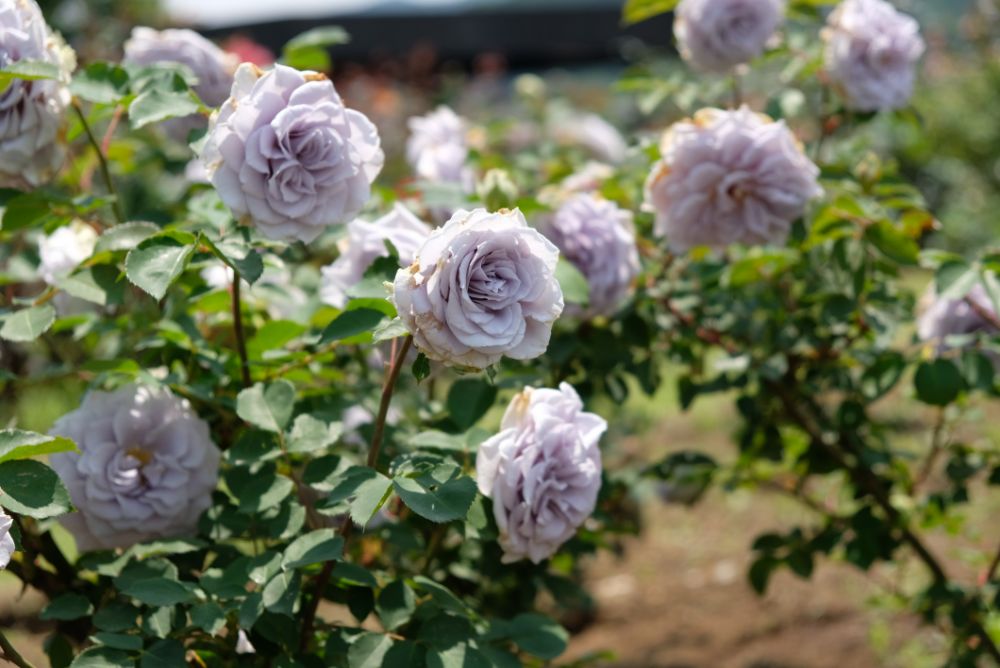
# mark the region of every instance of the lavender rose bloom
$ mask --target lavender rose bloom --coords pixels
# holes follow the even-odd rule
[[[938,352],[943,352],[951,347],[944,342],[946,337],[981,333],[993,335],[1000,334],[1000,330],[996,326],[997,315],[993,303],[982,284],[977,284],[970,289],[965,298],[954,299],[942,298],[936,295],[932,286],[921,300],[923,308],[917,320],[917,335],[923,341],[936,344]],[[1000,366],[1000,357],[993,356],[994,366]]]
[[[376,127],[361,113],[345,107],[331,82],[324,75],[279,65],[265,73],[252,64],[244,63],[237,71],[230,97],[212,117],[202,158],[209,176],[222,199],[240,221],[252,224],[270,239],[312,241],[328,226],[354,218],[371,196],[371,184],[382,168],[384,157]]]
[[[348,301],[347,291],[361,280],[365,272],[378,257],[387,257],[388,251],[384,242],[389,241],[397,249],[402,266],[408,266],[412,263],[417,250],[431,232],[431,227],[419,219],[402,204],[397,203],[391,212],[371,223],[361,219],[356,219],[347,225],[348,236],[339,243],[340,256],[333,263],[321,269],[322,279],[319,298],[325,303],[342,309]]]
[[[728,72],[736,66],[750,61],[762,54],[767,44],[783,21],[784,0],[682,0],[677,6],[674,23],[674,32],[682,57],[697,70],[720,73]]]
[[[630,292],[631,282],[639,272],[639,260],[631,214],[614,203],[594,194],[579,194],[571,197],[557,210],[546,230],[546,235],[553,241],[563,254],[587,279],[589,287],[589,314],[613,316]]]
[[[197,77],[197,83],[193,88],[201,100],[209,107],[219,107],[229,96],[238,60],[234,55],[227,53],[196,32],[186,29],[171,29],[159,31],[146,27],[136,27],[124,46],[124,62],[136,65],[152,65],[158,63],[176,63],[186,66]],[[164,122],[163,127],[172,138],[185,142],[191,130],[205,127],[207,121],[199,114],[193,114],[184,118],[170,119]]]
[[[527,558],[537,563],[551,556],[593,512],[601,483],[601,456],[598,443],[608,424],[598,415],[584,411],[580,397],[568,383],[562,383],[558,390],[527,388],[513,398],[501,422],[501,431],[480,445],[476,463],[478,488],[484,496],[491,498],[504,554],[502,561],[508,563]]]
[[[826,44],[825,53],[826,70],[835,85],[843,94],[849,107],[861,111],[891,110],[905,106],[912,94],[915,75],[915,64],[925,50],[925,44],[920,35],[918,21],[897,11],[885,0],[844,0],[830,16],[822,35]]]
[[[411,133],[406,145],[406,154],[407,160],[417,177],[426,181],[460,184],[466,192],[471,191],[474,183],[473,173],[467,164],[469,149],[467,137],[468,129],[468,122],[448,107],[443,105],[426,115],[413,117],[407,121]]]
[[[661,142],[661,160],[655,164],[646,182],[646,206],[655,212],[655,234],[666,237],[674,250],[681,252],[700,245],[720,248],[732,243],[755,244],[783,244],[792,222],[803,214],[808,201],[823,194],[817,180],[819,169],[805,155],[795,137],[782,121],[775,122],[766,116],[754,113],[745,106],[737,110],[702,109],[692,119],[676,123],[665,134]]]
[[[64,518],[63,523],[76,538],[79,550],[122,548],[146,540],[194,534],[200,514],[210,506],[212,490],[216,487],[220,453],[210,437],[207,423],[200,419],[187,402],[162,388],[128,385],[113,392],[93,391],[88,393],[78,409],[60,418],[50,430],[51,434],[69,438],[77,444],[79,452],[54,454],[49,461],[66,486],[78,512]]]
[[[413,264],[397,273],[394,284],[394,299],[398,313],[413,337],[417,347],[431,359],[455,366],[483,369],[505,357],[524,360],[539,357],[548,346],[552,325],[562,312],[564,305],[562,291],[554,275],[559,250],[537,231],[529,227],[522,213],[516,209],[491,213],[482,208],[471,211],[458,210],[446,224],[432,233],[417,252]]]
[[[56,79],[39,79],[35,80],[13,79],[0,91],[0,187],[30,190],[48,182],[59,169],[65,158],[64,133],[65,111],[71,99],[67,85],[75,65],[75,55],[48,27],[37,4],[32,0],[0,0],[0,69],[21,61],[38,61],[55,65],[60,73]]]
[[[0,570],[7,567],[15,550],[15,546],[11,532],[13,520],[0,508]]]

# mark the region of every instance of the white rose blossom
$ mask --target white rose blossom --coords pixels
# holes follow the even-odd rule
[[[946,337],[968,335],[980,333],[992,335],[1000,334],[1000,330],[996,325],[998,318],[992,301],[982,284],[976,284],[969,291],[965,297],[956,299],[944,298],[937,295],[932,285],[921,300],[922,309],[917,318],[917,335],[922,341],[935,344],[938,352],[947,351],[951,346],[945,341]],[[995,365],[1000,367],[1000,356],[990,354]]]
[[[36,61],[56,65],[58,77],[32,80],[13,78],[0,92],[0,187],[29,190],[49,182],[63,163],[65,158],[65,113],[71,98],[68,88],[71,73],[75,67],[75,56],[57,34],[51,33],[35,0],[0,0],[0,70],[20,61]]]
[[[552,115],[548,123],[548,131],[558,143],[579,146],[590,152],[599,160],[614,164],[622,162],[626,158],[627,144],[620,132],[610,123],[599,115],[592,113],[574,112],[563,113],[557,112]]]
[[[160,31],[147,27],[135,27],[124,46],[124,62],[140,66],[161,63],[175,63],[188,67],[198,81],[193,88],[198,97],[209,107],[218,107],[228,98],[232,86],[234,73],[239,63],[235,55],[227,53],[198,33],[188,29],[169,29]],[[191,130],[205,127],[206,119],[198,113],[186,117],[170,119],[162,124],[169,135],[178,141],[186,141]]]
[[[555,213],[545,231],[548,238],[552,240],[562,253],[586,278],[589,286],[588,314],[610,316],[616,312],[631,291],[631,282],[638,275],[640,267],[631,211],[618,207],[615,203],[593,194],[578,194],[569,198]]]
[[[98,237],[97,231],[82,221],[75,220],[68,225],[64,225],[39,240],[40,275],[46,283],[53,285],[70,275],[81,263],[93,254]]]
[[[885,0],[844,0],[830,15],[822,34],[825,45],[825,68],[835,87],[840,90],[850,108],[860,111],[890,110],[905,106],[911,97],[915,78],[915,66],[925,49],[917,20],[896,10]]]
[[[562,383],[558,390],[527,388],[513,398],[502,419],[501,431],[480,446],[476,461],[477,481],[480,492],[493,501],[493,509],[499,532],[504,564],[527,558],[536,564],[555,553],[576,531],[593,512],[601,483],[601,455],[598,444],[607,427],[606,421],[598,415],[583,411],[583,405],[576,391],[568,383]]]
[[[11,531],[13,524],[13,519],[0,508],[0,569],[5,569],[10,562],[12,556],[15,551],[15,546]]]
[[[347,236],[339,242],[340,256],[331,264],[321,269],[322,279],[320,290],[320,300],[337,308],[343,308],[348,300],[347,291],[361,281],[365,272],[377,258],[389,256],[385,242],[389,241],[396,249],[402,266],[409,266],[413,261],[416,252],[431,232],[431,227],[422,221],[403,205],[397,202],[389,213],[373,222],[357,219],[347,224]]]
[[[724,73],[761,55],[784,20],[784,0],[681,0],[676,9],[674,23],[674,34],[682,57],[696,69],[705,72]]]
[[[530,227],[519,210],[503,210],[493,213],[477,208],[473,211],[458,210],[446,224],[432,233],[417,252],[413,264],[398,271],[394,284],[394,301],[400,317],[413,336],[416,346],[430,358],[454,366],[484,369],[505,356],[521,360],[534,359],[547,349],[553,323],[564,309],[563,294],[554,274],[559,250],[540,233]]]
[[[666,237],[671,247],[680,252],[703,245],[719,249],[729,244],[783,244],[793,221],[803,215],[807,202],[823,193],[817,181],[819,170],[805,155],[800,144],[784,123],[753,112],[745,106],[737,110],[702,109],[691,119],[676,123],[665,133],[661,143],[661,160],[654,165],[646,183],[645,207],[655,212],[654,234]]]
[[[207,423],[199,418],[186,400],[176,397],[169,390],[132,384],[111,392],[91,391],[85,397],[80,407],[56,421],[49,433],[73,440],[80,451],[54,454],[49,461],[66,486],[77,512],[63,518],[63,524],[75,536],[80,551],[125,547],[148,540],[194,534],[200,514],[209,507],[217,481],[220,452],[211,439]]]
[[[412,117],[407,122],[411,133],[406,144],[406,159],[419,179],[433,182],[458,184],[467,192],[471,192],[474,185],[474,174],[467,162],[469,153],[468,132],[468,122],[447,106],[442,105],[426,115]]]
[[[240,221],[251,224],[272,240],[312,242],[327,226],[346,222],[356,216],[371,196],[371,185],[383,166],[384,158],[377,129],[362,113],[345,107],[333,85],[324,75],[279,65],[266,72],[246,62],[237,71],[230,98],[213,114],[202,156],[208,175],[223,201]]]

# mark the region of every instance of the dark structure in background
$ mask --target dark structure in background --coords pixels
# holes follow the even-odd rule
[[[282,45],[295,36],[315,26],[334,24],[344,27],[351,36],[351,43],[335,47],[337,63],[365,63],[385,59],[406,59],[431,46],[438,61],[459,62],[470,66],[484,53],[503,54],[507,66],[515,69],[556,64],[574,64],[621,59],[621,47],[628,38],[638,38],[651,45],[669,47],[672,42],[672,18],[666,14],[627,28],[621,25],[620,7],[529,9],[520,6],[511,9],[465,10],[451,13],[437,12],[430,14],[383,14],[277,21],[203,31],[208,37],[221,38],[234,32],[245,35],[279,53]]]

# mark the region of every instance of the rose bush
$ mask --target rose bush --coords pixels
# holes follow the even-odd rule
[[[890,153],[897,133],[920,131],[910,110],[855,113],[904,105],[922,42],[913,24],[879,2],[684,1],[675,23],[684,61],[641,55],[623,76],[611,120],[571,103],[541,77],[523,74],[488,111],[460,99],[425,116],[386,115],[382,96],[368,120],[354,86],[348,108],[322,70],[344,32],[327,26],[291,40],[272,69],[242,63],[227,91],[224,57],[194,34],[136,31],[125,64],[88,59],[76,70],[30,0],[0,1],[0,298],[0,509],[0,566],[47,599],[39,621],[53,665],[536,666],[557,659],[580,620],[594,617],[583,575],[593,556],[644,528],[639,502],[693,503],[728,489],[783,494],[811,513],[776,517],[750,547],[748,583],[761,592],[779,570],[808,578],[824,557],[893,576],[893,596],[951,639],[927,651],[956,666],[998,659],[997,569],[990,529],[968,524],[969,504],[987,502],[1000,476],[1000,451],[974,418],[989,415],[997,396],[999,255],[988,250],[968,257],[931,248],[937,221]],[[707,451],[670,421],[696,402],[705,402],[739,448]],[[146,129],[181,121],[208,125],[203,144],[187,145]],[[639,20],[674,3],[629,0],[625,21]],[[934,300],[920,312],[915,294],[929,281]],[[691,67],[734,74],[726,80],[689,73]],[[1,656],[17,658],[4,628]]]

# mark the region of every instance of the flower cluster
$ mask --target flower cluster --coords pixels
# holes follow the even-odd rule
[[[29,190],[49,182],[65,159],[64,137],[65,111],[71,100],[68,86],[70,74],[75,67],[75,55],[48,27],[37,4],[32,0],[0,0],[0,70],[22,61],[32,61],[55,65],[57,72],[56,78],[26,79],[13,79],[0,90],[0,187]]]
[[[574,266],[586,277],[589,287],[588,312],[595,315],[614,315],[630,291],[632,281],[639,272],[639,259],[631,213],[612,202],[594,194],[578,194],[569,198],[556,212],[546,230],[546,234]]]
[[[266,72],[246,62],[238,68],[230,97],[212,117],[202,158],[209,176],[221,198],[239,220],[252,224],[269,239],[312,241],[329,225],[343,223],[357,215],[370,196],[372,182],[381,170],[384,159],[377,130],[364,114],[345,107],[331,82],[323,74],[299,71],[281,64]]]
[[[826,44],[825,53],[826,70],[833,83],[841,90],[849,107],[861,111],[889,110],[905,106],[911,97],[915,76],[915,64],[926,48],[916,20],[897,11],[886,0],[844,0],[829,17],[827,26],[821,33]]]
[[[402,266],[410,266],[417,250],[431,232],[431,228],[402,204],[397,203],[391,212],[373,222],[357,219],[347,225],[347,236],[339,244],[340,256],[331,264],[322,268],[322,281],[320,289],[320,297],[323,302],[342,309],[347,303],[347,291],[361,280],[365,272],[377,258],[389,256],[385,241],[390,242],[397,251]]]
[[[476,463],[477,480],[480,493],[493,500],[493,511],[500,534],[500,544],[504,551],[503,562],[508,563],[527,558],[537,563],[551,556],[593,512],[601,483],[601,456],[598,443],[608,424],[598,415],[583,411],[583,405],[576,391],[568,383],[562,383],[558,390],[527,388],[513,398],[502,419],[501,431],[480,445]]]
[[[467,136],[468,131],[467,122],[447,106],[441,106],[426,115],[409,118],[408,125],[411,133],[406,145],[406,154],[407,160],[418,178],[433,182],[458,184],[466,191],[471,191],[474,183],[473,173],[467,162],[469,151]]]
[[[399,270],[394,281],[394,300],[400,317],[414,337],[415,345],[430,358],[456,366],[483,369],[497,362],[504,356],[524,360],[540,356],[547,349],[553,322],[560,316],[564,305],[562,292],[554,274],[559,249],[529,225],[519,210],[491,213],[482,208],[471,211],[458,210],[446,224],[431,234],[417,252],[411,266]]]
[[[661,160],[654,166],[646,184],[646,205],[655,212],[655,233],[667,237],[672,248],[680,252],[702,245],[718,248],[734,243],[755,244],[783,244],[792,222],[803,214],[807,202],[823,193],[817,182],[819,170],[804,154],[800,145],[785,124],[753,112],[745,106],[737,110],[702,109],[692,119],[674,124],[665,134],[661,142]]]
[[[681,0],[676,9],[674,31],[682,57],[696,69],[708,72],[724,73],[761,55],[769,41],[783,22],[784,0]]]
[[[192,534],[195,530],[200,514],[210,505],[211,495],[216,486],[220,452],[211,439],[207,424],[194,413],[187,401],[175,396],[167,390],[138,385],[127,385],[113,392],[93,391],[87,394],[79,408],[61,417],[49,432],[75,441],[79,451],[54,454],[50,463],[63,481],[78,512],[65,516],[62,521],[76,539],[80,550],[129,546],[145,540]]]

